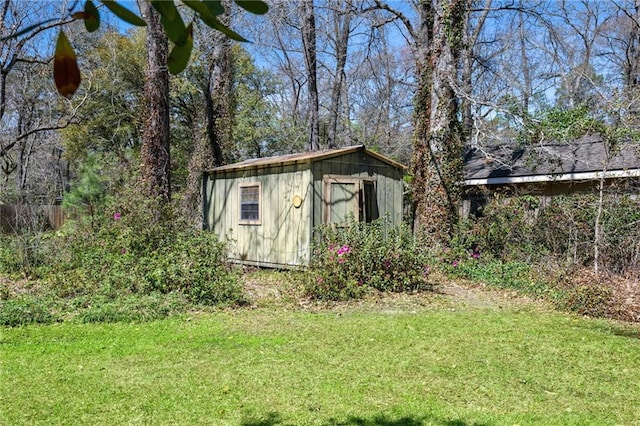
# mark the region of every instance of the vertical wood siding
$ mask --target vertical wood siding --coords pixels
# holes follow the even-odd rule
[[[363,152],[355,152],[336,157],[321,159],[308,163],[277,165],[261,168],[250,168],[212,172],[204,177],[203,185],[204,197],[203,210],[205,221],[204,228],[212,231],[231,242],[230,258],[244,263],[265,266],[294,266],[307,264],[310,258],[312,232],[314,227],[322,224],[323,194],[323,175],[335,175],[374,178],[376,183],[376,196],[380,217],[388,214],[392,223],[397,225],[402,219],[403,193],[403,171]],[[239,185],[260,183],[262,190],[261,225],[249,225],[239,224],[240,212]],[[303,200],[299,208],[294,207],[293,199],[296,195]]]
[[[205,215],[207,227],[218,235],[231,241],[231,259],[247,263],[253,263],[268,266],[305,264],[308,262],[311,238],[311,224],[310,215],[312,203],[312,195],[310,191],[310,173],[307,167],[296,165],[286,165],[265,169],[241,170],[206,177],[205,198],[212,201],[205,202],[206,210]],[[256,225],[239,224],[239,185],[260,182],[262,191],[261,198],[261,224]],[[293,199],[297,194],[303,201],[299,208],[294,207]]]

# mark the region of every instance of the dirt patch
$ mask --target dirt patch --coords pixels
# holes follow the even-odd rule
[[[541,305],[540,302],[514,291],[496,289],[487,287],[482,284],[448,282],[439,287],[438,291],[445,296],[464,304],[474,307],[501,308],[506,306]]]
[[[27,279],[12,280],[6,277],[0,276],[0,300],[18,297],[28,293],[30,293],[37,289],[32,282]]]
[[[435,286],[433,291],[427,291],[408,293],[399,293],[373,292],[363,299],[344,302],[320,302],[304,297],[296,272],[258,271],[244,274],[244,288],[253,306],[280,306],[288,308],[316,311],[329,309],[338,311],[357,310],[377,311],[390,314],[418,312],[435,308],[455,309],[461,305],[468,307],[482,309],[493,309],[535,307],[543,307],[544,303],[512,291],[489,288],[481,284],[462,282],[446,282]]]

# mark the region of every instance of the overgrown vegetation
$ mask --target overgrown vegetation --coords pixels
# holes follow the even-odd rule
[[[372,291],[410,291],[431,289],[439,280],[464,280],[510,290],[552,302],[559,308],[594,317],[608,317],[632,321],[640,321],[640,289],[636,286],[640,261],[640,204],[628,196],[608,196],[601,222],[603,236],[600,257],[603,272],[592,272],[594,223],[598,200],[596,196],[588,194],[552,197],[544,207],[539,198],[531,196],[512,197],[496,196],[485,208],[481,217],[461,223],[449,247],[438,251],[411,233],[405,225],[393,227],[383,219],[370,224],[351,222],[343,226],[328,226],[317,229],[311,264],[305,276],[304,292],[317,300],[344,300],[363,297]]]
[[[411,292],[428,290],[447,279],[478,282],[552,301],[560,308],[595,317],[610,317],[631,321],[640,321],[640,294],[636,285],[640,248],[640,207],[636,200],[622,196],[609,197],[602,218],[603,236],[601,259],[607,273],[591,273],[594,216],[597,202],[593,195],[556,196],[543,207],[537,197],[495,197],[484,209],[482,217],[462,223],[448,249],[435,250],[416,237],[406,225],[392,226],[384,218],[371,223],[350,222],[344,226],[326,226],[317,228],[310,267],[302,274],[291,276],[291,287],[299,286],[302,295],[321,301],[361,298],[373,292]],[[247,304],[249,296],[244,294],[239,273],[226,263],[226,247],[214,234],[197,231],[176,215],[169,205],[159,219],[148,206],[153,200],[142,199],[131,191],[107,200],[89,216],[70,221],[58,232],[44,232],[29,228],[19,235],[4,237],[0,249],[0,273],[25,281],[19,292],[4,283],[0,287],[0,323],[10,326],[71,320],[83,322],[142,321],[160,318],[198,306],[225,306]]]
[[[550,299],[563,308],[589,316],[605,316],[634,321],[640,320],[640,290],[631,283],[637,282],[640,269],[640,205],[638,201],[627,196],[612,193],[607,197],[600,222],[602,237],[600,248],[600,273],[593,272],[594,252],[594,223],[599,200],[594,194],[578,194],[553,197],[543,207],[539,198],[531,196],[509,197],[495,197],[484,209],[481,217],[461,224],[455,244],[459,247],[475,247],[479,254],[477,260],[458,256],[457,266],[449,271],[455,276],[504,288],[513,288],[535,296]]]
[[[212,233],[195,230],[174,213],[171,206],[166,206],[162,219],[154,216],[155,209],[149,205],[155,201],[142,198],[133,192],[122,194],[103,205],[99,212],[67,222],[63,228],[55,232],[34,232],[31,236],[5,237],[7,242],[0,249],[0,272],[24,279],[32,286],[27,292],[29,296],[7,293],[0,307],[4,313],[0,320],[0,324],[15,325],[32,322],[52,322],[61,319],[60,315],[45,315],[57,311],[77,313],[85,321],[129,321],[160,318],[185,307],[186,303],[194,305],[222,306],[246,303],[238,273],[227,263],[226,245]]]
[[[380,219],[370,223],[364,223],[351,221],[344,226],[322,226],[316,229],[316,236],[313,246],[313,255],[307,274],[305,289],[308,295],[314,298],[324,300],[343,300],[363,296],[370,288],[382,291],[414,291],[431,289],[432,285],[429,281],[430,265],[428,252],[423,244],[414,236],[406,225],[391,226],[388,219]]]

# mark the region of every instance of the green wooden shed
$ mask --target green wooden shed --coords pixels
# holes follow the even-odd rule
[[[270,267],[285,267],[306,265],[310,260],[313,231],[316,226],[325,223],[341,224],[352,216],[357,220],[368,221],[387,215],[393,225],[402,221],[403,201],[403,177],[406,167],[386,157],[360,146],[249,160],[208,170],[203,176],[203,227],[230,241],[230,260],[245,264]]]

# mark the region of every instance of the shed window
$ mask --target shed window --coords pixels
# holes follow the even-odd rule
[[[240,223],[247,224],[261,224],[261,186],[258,182],[254,184],[242,185],[240,187]]]

